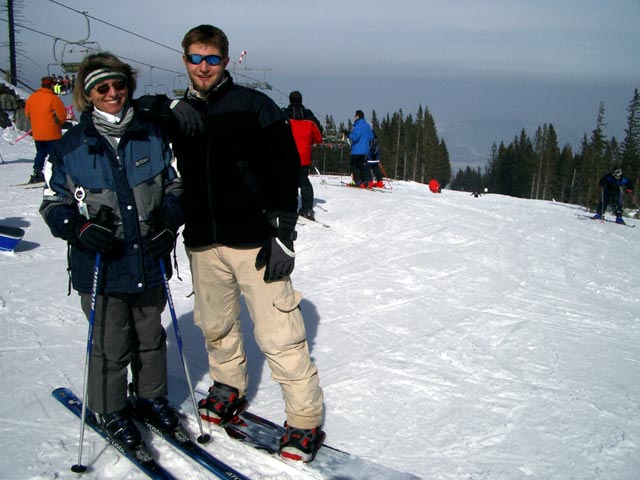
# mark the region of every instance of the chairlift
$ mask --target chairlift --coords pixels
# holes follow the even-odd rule
[[[54,38],[53,49],[53,55],[57,65],[59,65],[62,71],[67,74],[71,73],[74,74],[78,72],[82,57],[84,57],[88,52],[101,50],[99,42],[89,41],[90,35],[90,22],[86,12],[81,12],[87,23],[87,36],[80,40],[74,42],[64,41],[60,53],[60,58],[58,58],[57,45],[58,41],[63,41],[58,38]],[[73,53],[76,54],[82,54],[80,58],[73,59],[73,57],[70,62],[68,56]],[[65,54],[67,58],[65,61]]]
[[[145,95],[151,95],[164,94],[169,96],[169,91],[166,85],[162,84],[154,83],[152,77],[152,71],[154,67],[152,66],[149,71],[149,76],[150,82],[144,86]]]
[[[185,95],[186,91],[186,87],[183,87],[183,80],[186,76],[183,74],[178,74],[174,80],[173,85],[173,92],[175,97],[182,97]]]

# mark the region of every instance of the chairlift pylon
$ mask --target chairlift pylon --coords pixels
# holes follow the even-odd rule
[[[272,86],[266,81],[266,77],[271,68],[256,68],[248,67],[245,58],[247,52],[245,49],[241,54],[237,62],[232,62],[231,72],[233,77],[237,79],[239,76],[247,80],[245,81],[236,80],[236,84],[255,89],[272,90]],[[262,80],[258,80],[249,75],[239,72],[252,72],[255,71],[263,71]]]

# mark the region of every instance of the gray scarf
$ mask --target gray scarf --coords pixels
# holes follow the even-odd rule
[[[121,119],[118,123],[111,123],[94,110],[92,113],[92,119],[95,127],[100,134],[106,136],[121,137],[126,131],[133,118],[134,113],[134,109],[127,106],[125,106],[125,111]]]

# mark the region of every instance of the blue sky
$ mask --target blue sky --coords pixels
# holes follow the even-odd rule
[[[181,38],[190,27],[207,22],[221,27],[229,35],[231,60],[236,62],[242,50],[247,51],[244,73],[274,86],[268,93],[280,104],[286,104],[289,90],[302,90],[305,104],[322,117],[330,113],[336,121],[346,121],[357,108],[382,115],[402,108],[405,113],[415,113],[419,102],[431,111],[444,137],[454,123],[493,119],[513,122],[513,136],[525,125],[553,123],[562,138],[564,125],[569,139],[594,129],[599,101],[604,101],[611,135],[620,137],[626,121],[626,107],[640,83],[640,28],[640,0],[599,1],[588,0],[524,1],[488,0],[401,0],[396,2],[350,1],[257,0],[230,2],[199,0],[179,3],[160,0],[150,1],[24,0],[17,19],[30,28],[73,42],[87,38],[86,18],[58,4],[66,6],[179,50]],[[139,69],[139,91],[169,88],[184,82],[177,72],[183,71],[179,54],[90,19],[90,40],[118,55],[174,71],[169,73],[130,62]],[[53,39],[23,29],[18,36],[24,56],[21,62],[28,83],[34,84],[53,62]],[[64,61],[80,59],[83,53],[72,45]],[[6,48],[1,59],[6,68]]]

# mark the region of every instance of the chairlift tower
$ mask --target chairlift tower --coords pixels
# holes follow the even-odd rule
[[[244,60],[247,52],[243,50],[237,62],[232,62],[231,72],[234,78],[242,77],[244,80],[234,80],[236,84],[250,88],[255,89],[272,90],[273,87],[266,81],[266,77],[271,68],[256,68],[248,67]],[[252,72],[257,72],[262,72],[262,80],[255,79]]]

